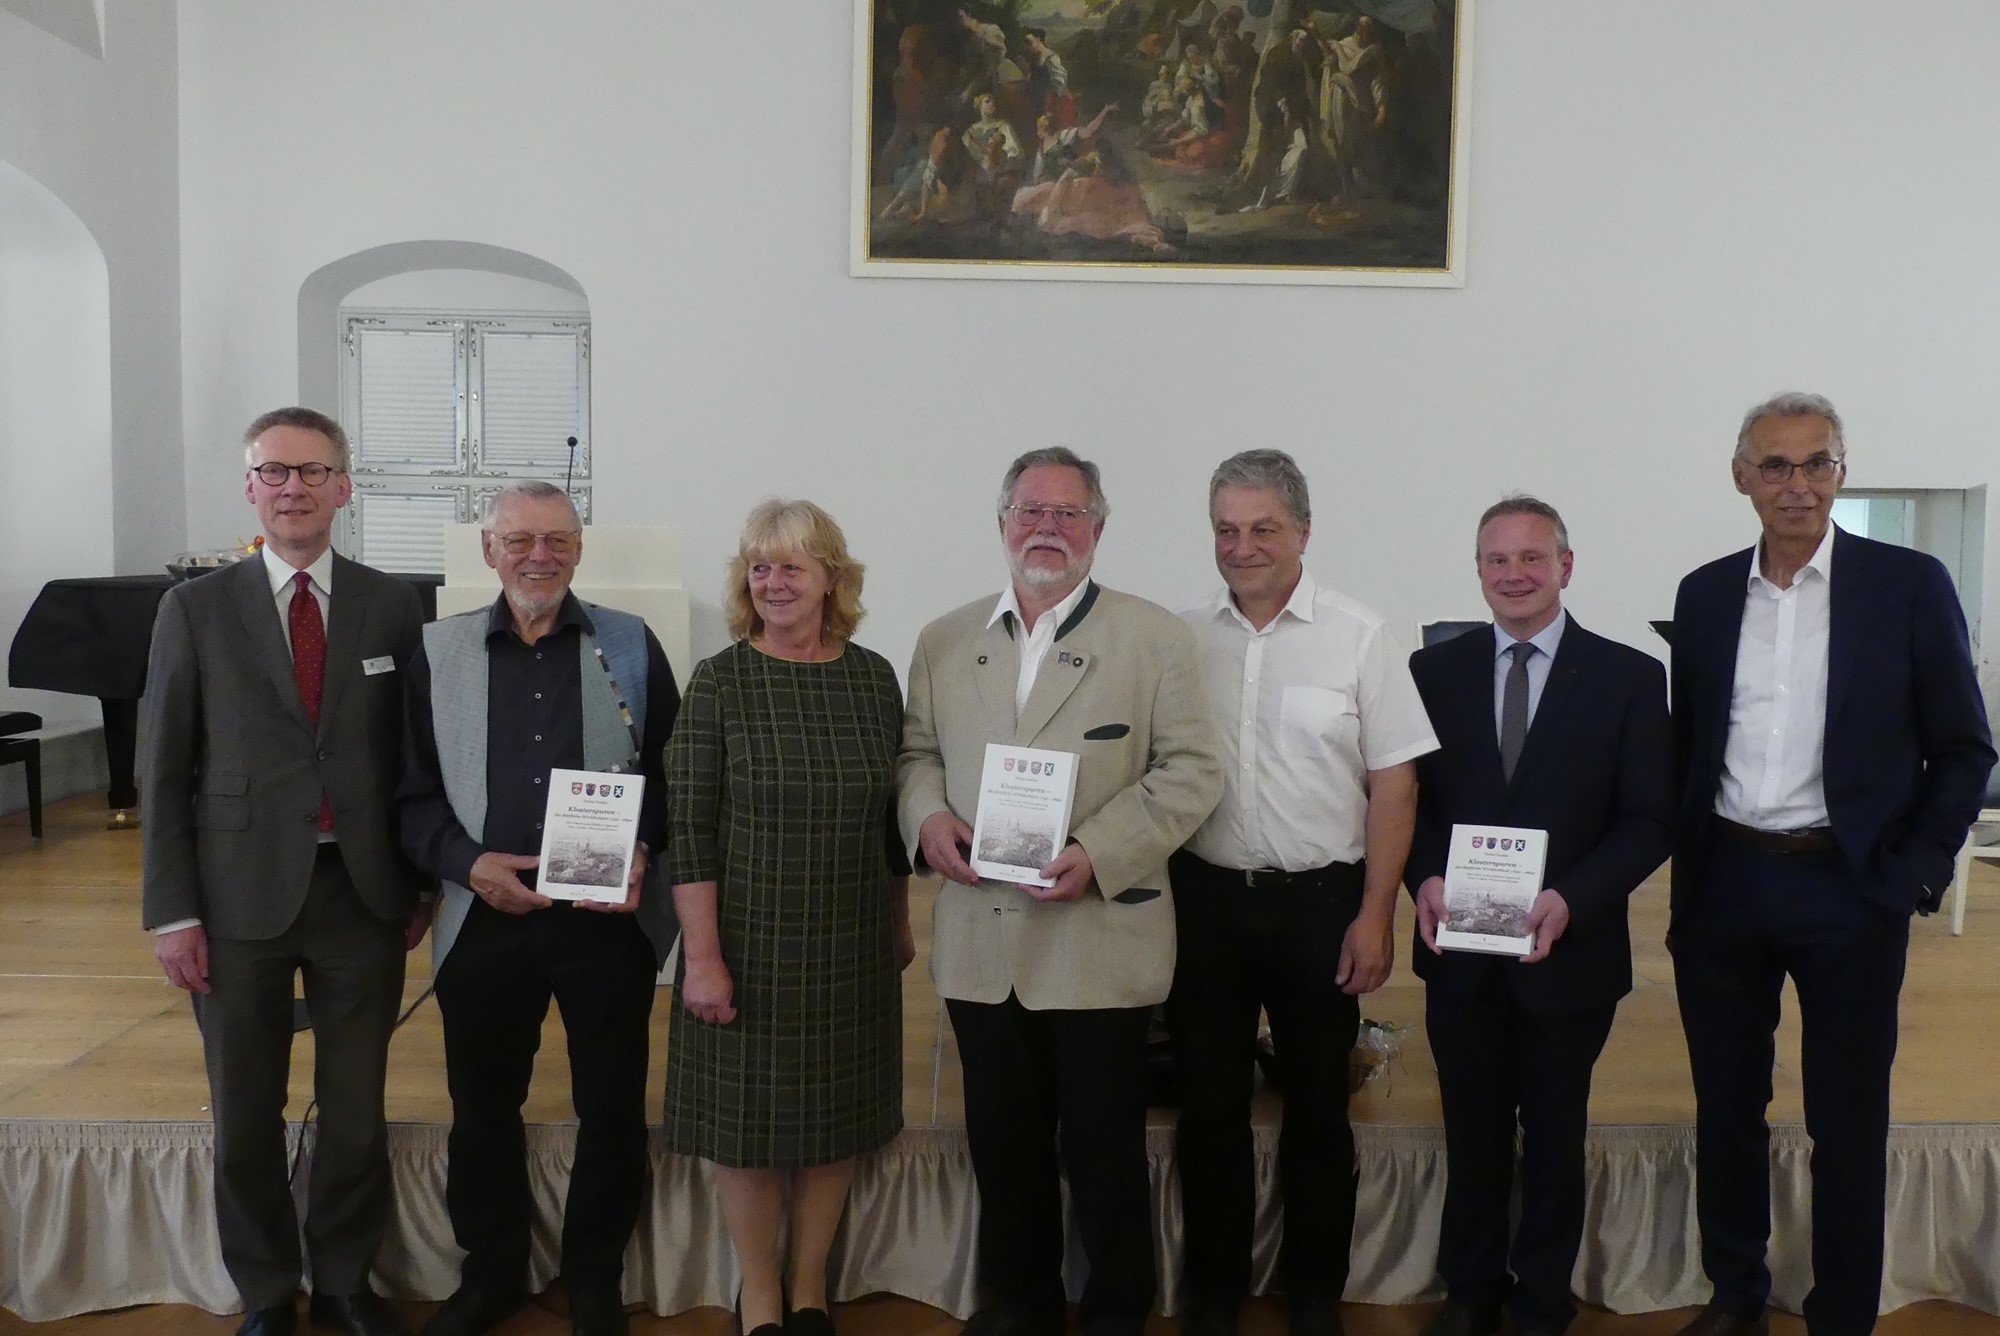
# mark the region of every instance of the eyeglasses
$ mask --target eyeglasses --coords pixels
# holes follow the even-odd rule
[[[332,475],[344,471],[333,466],[317,462],[310,462],[298,465],[289,465],[272,461],[258,464],[249,471],[269,487],[283,487],[295,472],[306,486],[321,487]]]
[[[1067,506],[1043,505],[1016,505],[1005,506],[1004,512],[1016,523],[1026,527],[1038,526],[1044,519],[1052,519],[1062,528],[1073,528],[1094,517],[1094,512],[1090,509]]]
[[[1755,463],[1754,467],[1765,482],[1775,484],[1787,483],[1797,472],[1802,472],[1809,482],[1824,482],[1833,478],[1844,464],[1844,460],[1817,455],[1799,464],[1782,458],[1772,457]]]
[[[549,554],[558,557],[568,556],[577,548],[580,538],[579,530],[540,533],[516,532],[494,535],[496,540],[509,555],[523,555],[532,551],[538,541],[544,544]]]

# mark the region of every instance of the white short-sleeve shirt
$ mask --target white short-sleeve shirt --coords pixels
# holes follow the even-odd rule
[[[1221,801],[1188,844],[1190,851],[1211,864],[1230,868],[1302,871],[1337,862],[1359,862],[1365,851],[1366,774],[1414,759],[1439,747],[1408,666],[1408,658],[1377,613],[1335,592],[1320,589],[1309,573],[1303,575],[1284,609],[1260,632],[1243,617],[1226,588],[1210,601],[1181,613],[1197,637],[1210,699],[1223,741],[1225,788]]]

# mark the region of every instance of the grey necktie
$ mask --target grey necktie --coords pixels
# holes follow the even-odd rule
[[[1513,660],[1504,682],[1499,732],[1499,746],[1504,778],[1511,781],[1523,747],[1528,726],[1529,704],[1529,684],[1527,664],[1536,647],[1532,643],[1523,641],[1510,646],[1508,652]]]

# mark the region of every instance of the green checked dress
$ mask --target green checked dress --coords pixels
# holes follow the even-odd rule
[[[736,1019],[726,1026],[703,1023],[677,1004],[671,1020],[665,1110],[668,1149],[734,1167],[801,1167],[835,1162],[886,1144],[901,1127],[902,1023],[889,877],[909,872],[894,826],[894,767],[902,728],[903,702],[894,671],[883,657],[850,642],[839,659],[814,664],[778,659],[740,642],[698,665],[686,689],[666,759],[671,798],[669,869],[674,883],[715,880],[721,951],[731,976]]]

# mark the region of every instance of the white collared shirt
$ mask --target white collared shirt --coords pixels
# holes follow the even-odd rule
[[[1528,701],[1527,725],[1531,726],[1550,673],[1554,659],[1567,623],[1567,611],[1559,609],[1557,618],[1527,641],[1536,647],[1527,657]],[[1493,627],[1495,646],[1494,677],[1494,706],[1497,738],[1500,729],[1504,707],[1505,683],[1513,661],[1508,651],[1517,643],[1516,639],[1497,625]]]
[[[1053,644],[1059,629],[1080,602],[1091,583],[1087,573],[1072,592],[1038,619],[1032,631],[1028,630],[1012,584],[1004,590],[985,626],[990,627],[1004,615],[1011,613],[1018,630],[1014,636],[1020,656],[1016,692],[1017,716],[1029,698],[1041,666]]]
[[[295,578],[299,571],[275,553],[268,544],[262,548],[262,555],[274,598],[288,654],[291,650],[289,615],[291,602],[296,592]],[[310,588],[320,609],[323,627],[329,625],[331,579],[333,567],[333,550],[329,547],[306,569],[311,578]]]
[[[272,589],[282,634],[281,638],[290,656],[291,644],[289,617],[291,601],[296,593],[295,578],[298,571],[283,560],[267,544],[261,550],[267,576]],[[323,626],[327,625],[333,557],[330,546],[307,569],[311,577],[310,588],[320,606]],[[204,921],[197,917],[162,924],[153,930],[156,936],[200,925]],[[332,832],[320,832],[320,843],[332,842],[335,838]]]
[[[1831,563],[1835,531],[1831,524],[1821,544],[1787,589],[1779,589],[1760,574],[1761,544],[1751,552],[1737,652],[1721,778],[1713,810],[1722,818],[1759,829],[1778,831],[1824,826],[1829,823],[1823,783],[1823,752],[1827,704]]]
[[[1307,572],[1280,613],[1260,632],[1243,616],[1225,587],[1214,599],[1180,614],[1196,634],[1214,717],[1219,721],[1225,772],[1224,797],[1188,844],[1191,853],[1226,868],[1302,871],[1364,857],[1368,773],[1415,759],[1439,746],[1400,648],[1375,612],[1333,591],[1321,589]]]

